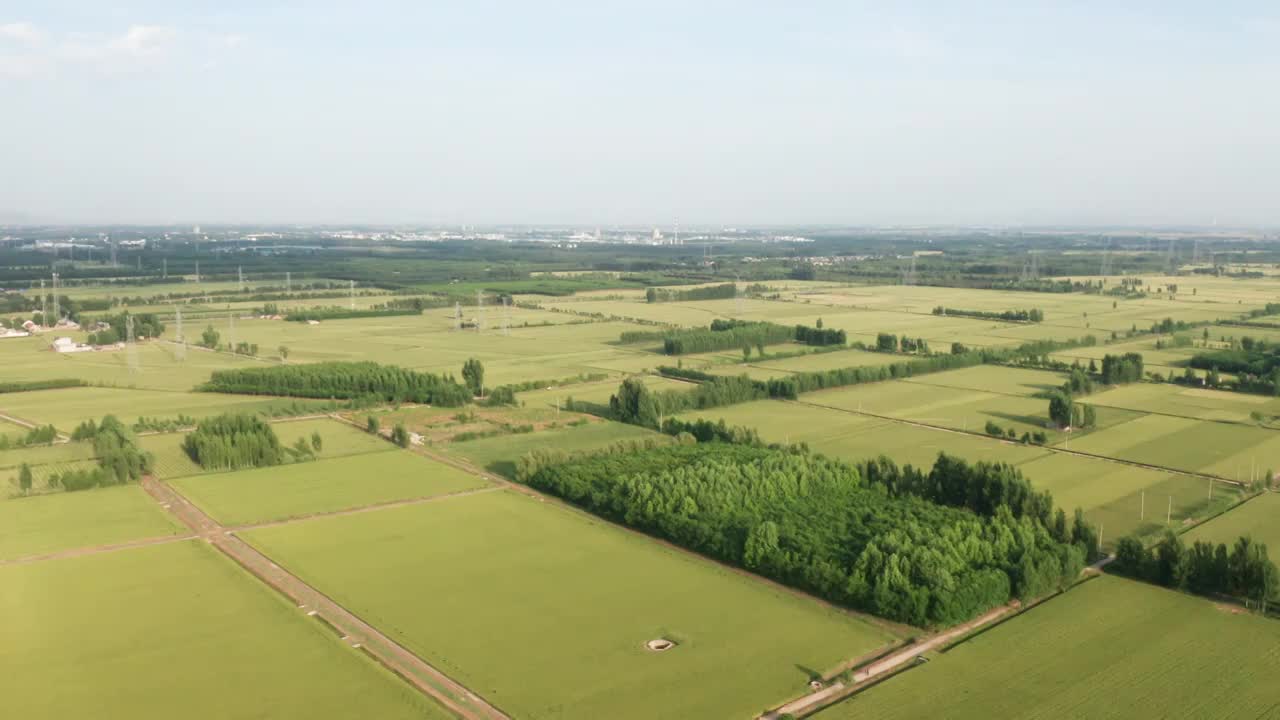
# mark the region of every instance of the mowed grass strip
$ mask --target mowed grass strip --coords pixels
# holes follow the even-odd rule
[[[186,533],[186,529],[169,515],[139,486],[133,484],[68,493],[58,493],[14,499],[0,503],[0,561],[86,547],[120,543],[139,539]]]
[[[188,541],[81,557],[0,567],[0,617],[6,617],[0,651],[6,716],[16,718],[129,718],[133,720],[299,718],[441,719],[452,717],[357,651],[344,646],[331,633],[202,542]]]
[[[894,719],[943,717],[961,720],[1075,718],[1128,720],[1132,718],[1274,718],[1280,695],[1272,679],[1280,668],[1280,623],[1252,615],[1237,615],[1217,608],[1207,600],[1115,577],[1105,576],[1075,588],[899,676],[887,680],[815,716],[816,720]]]
[[[393,448],[385,451],[240,471],[189,476],[171,481],[180,492],[220,522],[232,525],[257,523],[403,500],[435,496],[485,486],[486,480],[413,453]]]
[[[895,641],[886,629],[562,507],[508,490],[250,531],[242,535],[273,558],[516,718],[609,719],[751,717],[772,705],[804,691],[809,669],[821,671]],[[676,648],[660,653],[644,649],[647,640],[674,639]]]

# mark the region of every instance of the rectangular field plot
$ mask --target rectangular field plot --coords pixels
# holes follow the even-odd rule
[[[339,421],[326,418],[314,419],[277,421],[271,424],[282,446],[292,447],[298,439],[305,440],[311,448],[312,434],[320,434],[322,447],[316,454],[319,459],[391,450],[393,446],[385,440]],[[182,445],[186,434],[181,432],[141,435],[139,439],[140,446],[154,455],[153,474],[160,479],[171,479],[188,475],[202,474],[206,471],[189,458]]]
[[[1225,543],[1230,547],[1238,537],[1247,535],[1256,541],[1264,543],[1270,548],[1280,549],[1280,494],[1264,493],[1193,529],[1184,536],[1183,540],[1188,544],[1198,540],[1208,541],[1216,544]]]
[[[339,718],[440,719],[451,717],[372,661],[342,644],[328,631],[201,542],[190,541],[0,568],[0,616],[21,621],[6,622],[0,657],[4,675],[6,716],[17,718],[130,718],[136,720],[247,720],[259,718]]]
[[[252,413],[270,407],[298,406],[302,407],[323,405],[328,402],[295,398],[277,398],[257,396],[92,387],[84,387],[5,394],[0,396],[0,412],[39,424],[51,424],[68,433],[79,423],[88,419],[98,420],[108,414],[113,414],[127,424],[133,424],[139,417],[172,418],[183,415],[199,418],[233,411]]]
[[[920,427],[804,403],[765,400],[680,415],[685,419],[723,420],[730,425],[756,428],[767,442],[806,443],[817,452],[855,462],[885,454],[898,463],[930,467],[941,451],[975,462],[981,460],[1006,462],[1014,465],[1050,454],[1042,448],[961,433]]]
[[[1017,395],[1029,397],[1058,389],[1067,381],[1066,375],[1052,371],[987,365],[972,367],[906,378],[907,382],[961,389],[976,390],[994,393]]]
[[[1037,490],[1049,490],[1058,506],[1070,515],[1077,507],[1084,511],[1086,519],[1103,530],[1103,544],[1110,548],[1123,535],[1136,534],[1148,537],[1157,535],[1167,528],[1175,530],[1197,521],[1239,501],[1241,492],[1233,485],[1215,482],[1212,498],[1208,489],[1209,481],[1096,459],[1057,453],[1018,466]]]
[[[1280,455],[1280,431],[1244,425],[1206,421],[1163,415],[1149,415],[1071,441],[1071,449],[1164,467],[1209,474],[1235,481],[1248,482],[1251,474],[1262,476],[1268,468],[1274,469],[1280,465],[1275,459]]]
[[[6,470],[15,469],[25,462],[33,467],[41,465],[73,462],[91,459],[95,456],[93,445],[88,442],[64,442],[48,445],[40,445],[0,451],[0,477]]]
[[[940,655],[814,716],[816,720],[896,719],[942,717],[964,720],[1077,718],[1125,720],[1132,718],[1274,718],[1280,693],[1272,679],[1280,669],[1280,625],[1271,619],[1225,612],[1203,599],[1106,575],[1087,582]]]
[[[136,346],[141,372],[130,372],[126,352],[117,350],[64,354],[54,352],[48,348],[54,337],[53,333],[46,335],[0,342],[0,367],[5,367],[6,379],[27,381],[61,378],[78,378],[94,384],[176,391],[185,391],[206,380],[214,370],[255,366],[262,362],[226,353],[217,353],[194,348],[189,348],[183,361],[177,358],[177,346],[166,341],[141,342]],[[87,337],[87,333],[68,333],[74,339],[83,343]]]
[[[0,501],[0,560],[47,554],[77,548],[120,543],[135,540],[184,533],[185,529],[174,520],[137,484],[65,493],[59,493]]]
[[[526,719],[749,718],[771,705],[805,691],[809,667],[820,672],[894,642],[895,637],[881,627],[570,510],[514,492],[503,491],[246,532],[248,541],[512,716]],[[647,651],[645,643],[663,637],[678,644],[666,652]]]
[[[595,449],[620,441],[650,438],[666,440],[665,436],[637,426],[609,421],[593,422],[583,425],[557,428],[531,433],[512,434],[448,444],[445,449],[449,454],[460,456],[476,466],[494,473],[510,477],[514,475],[516,461],[522,456],[535,449],[554,449],[572,452]],[[565,414],[565,422],[574,416]]]
[[[385,451],[233,472],[190,476],[172,481],[179,491],[221,522],[234,525],[256,523],[409,499],[434,496],[485,486],[487,481],[440,463],[406,451],[392,449]]]
[[[563,411],[569,399],[602,407],[607,408],[611,396],[617,393],[620,383],[616,378],[604,381],[555,387],[549,389],[533,390],[518,393],[518,401],[528,408],[555,409],[558,405]],[[644,377],[644,383],[650,391],[659,392],[670,390],[688,391],[694,388],[690,383],[656,376]]]
[[[782,370],[793,373],[822,371],[852,367],[889,365],[903,360],[902,356],[886,353],[870,352],[853,349],[829,352],[823,352],[776,360],[770,359],[752,361],[750,365],[771,370]]]
[[[1251,413],[1257,412],[1269,415],[1280,415],[1280,399],[1263,396],[1166,384],[1136,383],[1118,387],[1090,396],[1087,400],[1090,404],[1181,416],[1190,418],[1245,423],[1251,423]]]

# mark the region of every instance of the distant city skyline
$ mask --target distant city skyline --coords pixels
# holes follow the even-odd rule
[[[854,225],[1277,227],[1280,184],[1280,7],[1262,2],[1192,3],[898,3],[651,3],[629,7],[589,1],[544,5],[480,2],[456,6],[406,2],[224,2],[206,7],[154,1],[101,4],[66,0],[21,0],[0,9],[0,134],[0,224],[436,224],[672,227]]]

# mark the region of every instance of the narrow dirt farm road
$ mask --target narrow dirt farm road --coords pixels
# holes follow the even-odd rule
[[[169,485],[146,475],[141,485],[155,500],[189,527],[199,536],[230,557],[251,573],[295,602],[306,615],[320,617],[340,633],[344,642],[355,648],[362,648],[385,666],[462,718],[469,720],[509,720],[505,714],[317,590],[273,562],[187,500]]]

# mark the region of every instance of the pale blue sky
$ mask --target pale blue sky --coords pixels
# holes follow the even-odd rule
[[[85,222],[332,222],[725,223],[1280,224],[1280,4],[1273,2],[807,2],[244,2],[92,2],[0,0],[0,218]]]

